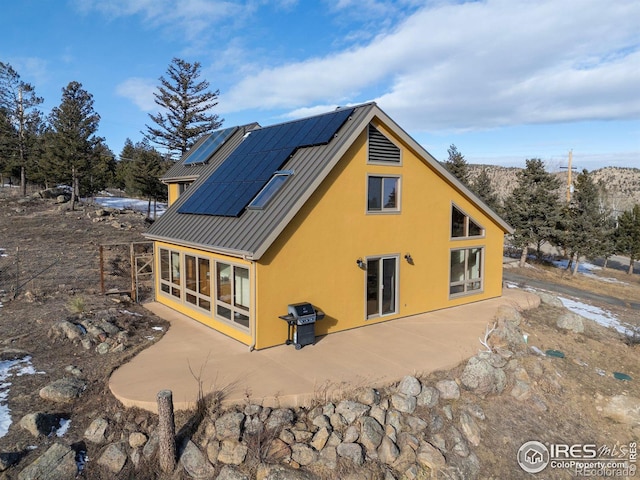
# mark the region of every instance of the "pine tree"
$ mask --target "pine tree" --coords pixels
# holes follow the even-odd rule
[[[576,178],[574,185],[574,193],[571,203],[564,209],[560,223],[563,232],[558,235],[559,242],[566,252],[570,260],[567,268],[573,265],[572,273],[574,276],[577,271],[580,257],[585,256],[592,258],[604,254],[607,231],[606,212],[602,207],[600,196],[600,191],[587,170],[583,170]]]
[[[82,193],[91,193],[91,181],[92,169],[98,161],[100,152],[104,151],[100,146],[103,140],[95,135],[98,129],[100,117],[93,109],[93,96],[85,90],[79,82],[72,81],[62,91],[62,100],[59,106],[53,108],[49,116],[50,129],[47,144],[47,177],[56,182],[62,182],[72,186],[72,200],[71,207],[74,208],[76,197],[81,193],[80,189],[82,186]]]
[[[640,205],[636,204],[632,209],[624,212],[618,219],[618,227],[615,234],[615,243],[617,253],[630,257],[629,269],[627,273],[632,274],[635,260],[640,259]]]
[[[10,64],[0,62],[0,107],[6,120],[2,122],[4,127],[10,125],[12,129],[3,128],[2,134],[6,141],[14,137],[12,142],[3,142],[5,153],[10,152],[17,163],[20,170],[21,188],[22,195],[26,196],[27,169],[31,158],[30,154],[37,140],[34,136],[42,122],[42,114],[36,107],[42,103],[43,99],[35,94],[35,90],[33,86],[21,80],[19,75]]]
[[[474,180],[471,186],[472,190],[491,208],[498,213],[501,207],[499,199],[487,171],[487,167],[483,167],[479,174]]]
[[[136,151],[135,147],[131,139],[127,138],[124,146],[117,161],[115,173],[115,186],[120,189],[130,192],[133,188],[132,186],[130,170]]]
[[[215,130],[222,125],[222,121],[217,114],[208,113],[218,104],[219,89],[213,92],[209,90],[210,83],[206,80],[198,81],[201,66],[199,62],[190,63],[174,57],[168,68],[167,73],[168,78],[160,77],[161,86],[158,87],[158,92],[154,92],[155,102],[165,111],[149,115],[155,126],[146,125],[148,131],[143,134],[146,139],[167,149],[170,155],[174,157],[184,155],[198,138]]]
[[[557,225],[560,217],[560,207],[558,193],[560,186],[559,180],[546,171],[541,159],[527,159],[526,168],[518,172],[518,182],[511,194],[504,202],[504,209],[507,222],[514,228],[513,241],[516,247],[523,248],[519,266],[525,266],[529,245],[536,244],[538,257],[541,257],[541,247],[544,242],[549,242],[555,238]]]
[[[448,159],[443,164],[446,169],[466,186],[469,186],[469,176],[468,165],[463,155],[459,152],[454,144],[451,144],[448,150]]]

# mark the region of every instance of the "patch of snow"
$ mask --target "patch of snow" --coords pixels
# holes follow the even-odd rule
[[[593,272],[601,271],[602,267],[592,264],[588,262],[581,262],[578,266],[578,273],[582,274],[587,275],[591,278],[608,283],[616,283],[625,284],[626,282],[621,281],[614,278],[608,277],[600,277]],[[566,259],[551,262],[558,268],[566,269],[568,264],[568,260]]]
[[[100,197],[94,197],[93,200],[96,204],[103,206],[121,210],[125,209],[129,209],[141,212],[146,213],[148,208],[148,201],[144,200],[126,197],[106,197],[102,196]],[[167,210],[167,204],[162,202],[157,202],[155,208],[156,215],[159,216]],[[154,214],[154,206],[152,202],[151,209],[151,214]]]
[[[133,312],[126,310],[120,310],[120,313],[129,315],[133,316],[142,317],[143,315],[139,313]]]
[[[18,376],[26,374],[31,374],[31,357],[27,356],[21,359],[2,361],[0,363],[0,438],[6,435],[12,422],[10,412],[7,403],[11,382],[5,381],[12,376]]]
[[[85,450],[81,450],[77,452],[76,457],[76,463],[78,470],[78,475],[80,475],[84,469],[86,465],[86,464],[89,460],[89,458],[86,451]]]
[[[57,437],[61,437],[65,435],[70,427],[71,421],[72,420],[68,419],[61,418],[59,422],[59,426],[56,431],[55,433]]]
[[[155,339],[155,337],[153,336],[146,336],[145,338],[150,341],[156,340]]]
[[[163,331],[163,327],[159,326],[155,326],[151,328],[153,329],[151,330],[162,331]]]
[[[624,335],[633,335],[634,332],[630,326],[624,326],[614,314],[598,307],[581,302],[561,297],[558,297],[565,308],[577,314],[593,321],[605,327],[614,329]]]

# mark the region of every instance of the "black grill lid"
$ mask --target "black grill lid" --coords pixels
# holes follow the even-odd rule
[[[302,303],[294,304],[290,305],[290,311],[292,308],[295,312],[296,316],[300,317],[310,315],[314,315],[315,311],[312,304],[304,302],[306,303]]]

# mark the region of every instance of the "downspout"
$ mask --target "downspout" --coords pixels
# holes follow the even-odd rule
[[[256,319],[257,315],[257,289],[256,266],[256,262],[253,260],[249,260],[246,255],[242,255],[244,259],[251,262],[252,280],[252,286],[251,293],[252,297],[253,313],[252,326],[251,330],[252,336],[252,343],[249,348],[250,353],[255,350],[257,331],[257,323]]]

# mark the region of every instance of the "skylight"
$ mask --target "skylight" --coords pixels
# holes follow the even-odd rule
[[[286,181],[294,172],[290,170],[285,171],[276,171],[273,176],[264,187],[251,202],[248,206],[249,209],[264,209],[266,206],[279,190]]]

